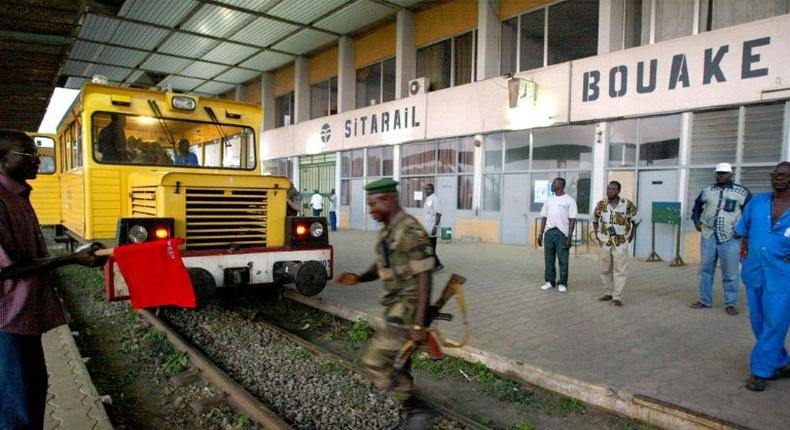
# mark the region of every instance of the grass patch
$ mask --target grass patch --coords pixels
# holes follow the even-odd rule
[[[586,410],[585,405],[580,401],[576,399],[564,397],[559,397],[554,401],[549,403],[547,409],[550,414],[557,416],[566,417],[572,414],[583,414]]]
[[[184,352],[173,352],[167,356],[165,361],[164,368],[166,374],[170,375],[174,375],[182,372],[189,367],[189,356]]]
[[[290,350],[290,354],[295,358],[303,359],[307,359],[310,355],[310,354],[306,349],[301,347],[302,346],[298,346]]]
[[[347,333],[347,337],[350,341],[355,342],[364,342],[371,338],[374,332],[373,328],[368,324],[368,322],[360,318],[354,323]]]
[[[511,427],[511,430],[534,430],[535,426],[530,422],[526,421],[520,421],[516,423]]]
[[[321,372],[325,374],[335,373],[341,370],[342,366],[337,363],[330,361],[326,361],[328,362],[324,362],[321,366]]]

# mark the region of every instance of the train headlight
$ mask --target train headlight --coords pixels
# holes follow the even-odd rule
[[[146,241],[148,237],[148,230],[144,227],[140,225],[132,225],[127,232],[127,237],[130,243],[141,243]]]
[[[324,232],[324,228],[321,222],[313,222],[310,227],[310,233],[312,237],[320,237]]]
[[[171,106],[175,109],[190,111],[194,111],[196,107],[196,100],[193,98],[185,96],[173,96],[171,100]]]

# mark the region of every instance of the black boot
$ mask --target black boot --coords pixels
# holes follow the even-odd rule
[[[400,415],[401,420],[401,428],[405,430],[424,430],[431,427],[440,415],[438,412],[426,403],[413,398],[404,402]]]

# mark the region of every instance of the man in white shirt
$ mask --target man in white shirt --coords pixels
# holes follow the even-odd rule
[[[552,194],[546,200],[541,211],[541,222],[540,233],[537,238],[538,246],[543,246],[545,241],[544,253],[545,259],[545,284],[540,288],[546,291],[557,286],[559,292],[567,292],[569,251],[572,241],[576,218],[578,214],[575,200],[564,192],[566,182],[564,178],[558,177],[552,181],[551,188]],[[559,283],[556,282],[555,257],[559,260]]]
[[[424,228],[429,234],[429,240],[431,244],[435,261],[434,271],[438,271],[444,268],[436,252],[437,237],[438,235],[441,217],[441,207],[439,199],[434,193],[434,185],[429,183],[424,186],[423,190],[426,197],[425,198],[423,209],[424,209]]]
[[[310,204],[313,212],[313,216],[317,217],[321,215],[323,207],[323,198],[317,189],[315,189],[310,201]]]

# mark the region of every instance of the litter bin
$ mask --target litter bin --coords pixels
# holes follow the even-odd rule
[[[442,241],[451,241],[453,232],[451,227],[441,227],[440,232],[440,237]]]

